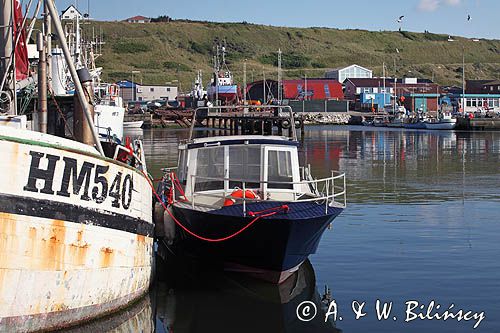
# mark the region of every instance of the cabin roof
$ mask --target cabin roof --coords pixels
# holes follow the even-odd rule
[[[187,144],[187,149],[193,149],[207,147],[212,147],[218,143],[222,146],[227,145],[260,144],[276,145],[289,146],[298,146],[298,142],[292,140],[286,137],[280,136],[271,136],[249,135],[239,135],[235,136],[226,136],[198,138],[194,139]]]

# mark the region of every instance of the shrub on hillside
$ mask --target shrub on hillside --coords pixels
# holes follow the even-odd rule
[[[120,41],[113,45],[113,48],[114,52],[121,54],[128,53],[132,53],[147,52],[151,51],[151,46],[143,43],[142,42],[130,41]]]
[[[282,68],[301,68],[310,66],[311,59],[303,54],[291,53],[282,53]],[[262,64],[266,64],[276,66],[278,65],[278,58],[276,53],[272,53],[270,54],[264,55],[259,58],[259,60]]]

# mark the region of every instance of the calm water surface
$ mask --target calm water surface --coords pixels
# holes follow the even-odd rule
[[[415,300],[426,306],[433,300],[441,306],[440,314],[454,304],[453,311],[463,310],[484,311],[486,316],[476,332],[500,332],[500,133],[489,132],[477,133],[409,131],[355,127],[308,126],[301,151],[302,163],[310,164],[316,177],[328,176],[331,169],[346,172],[348,183],[348,207],[323,237],[316,255],[310,257],[312,266],[307,265],[288,285],[277,287],[268,286],[233,275],[205,272],[175,263],[159,269],[162,280],[152,292],[148,303],[158,332],[278,332],[282,331],[337,332],[330,320],[325,325],[320,299],[326,285],[330,288],[342,320],[335,323],[336,328],[346,332],[471,332],[476,320],[462,321],[415,320],[405,324],[406,301]],[[156,177],[160,176],[160,167],[176,165],[178,142],[188,136],[185,130],[150,130],[136,133],[143,136],[150,172]],[[319,309],[316,320],[306,323],[298,320],[295,311],[298,304],[305,300],[314,301]],[[377,321],[375,306],[376,299],[394,304],[388,321]],[[365,302],[365,316],[357,321],[351,308],[352,301]]]

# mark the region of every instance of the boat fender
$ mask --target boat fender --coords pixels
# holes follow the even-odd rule
[[[303,120],[300,118],[296,118],[295,121],[295,127],[297,128],[301,128],[303,123]]]
[[[281,127],[284,129],[289,129],[291,126],[290,120],[286,119],[285,119],[281,121]]]
[[[163,206],[160,202],[156,202],[154,205],[154,212],[153,217],[155,236],[158,237],[164,237],[165,235],[164,222],[163,224],[164,214],[165,210]]]
[[[164,238],[167,243],[167,245],[172,245],[174,241],[175,238],[176,224],[174,220],[168,211],[164,211],[163,218]]]

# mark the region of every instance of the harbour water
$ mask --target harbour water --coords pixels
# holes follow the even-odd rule
[[[286,284],[280,287],[269,286],[234,275],[217,273],[194,267],[180,260],[158,268],[159,280],[145,305],[145,331],[155,326],[157,332],[213,332],[278,332],[282,331],[325,332],[414,332],[471,332],[478,323],[477,332],[500,332],[500,243],[497,238],[500,231],[500,132],[441,132],[353,127],[312,126],[307,128],[300,156],[318,176],[328,176],[331,169],[346,172],[348,183],[348,208],[334,222],[332,229],[326,231],[316,254],[310,258],[311,262]],[[187,131],[159,129],[128,133],[143,136],[150,171],[155,178],[160,176],[160,167],[176,165],[178,142],[188,136]],[[297,307],[304,301],[312,301],[318,309],[317,317],[307,323],[297,318]],[[331,299],[322,303],[330,306],[335,299],[338,320],[333,324],[334,315],[324,324],[324,310],[320,301],[326,285],[331,291]],[[392,303],[392,310],[386,321],[377,319],[376,301]],[[447,310],[451,313],[473,311],[463,320],[437,318]],[[366,314],[357,319],[352,307],[354,301],[355,309]],[[134,325],[139,324],[133,315]],[[413,317],[413,313],[425,318]]]

